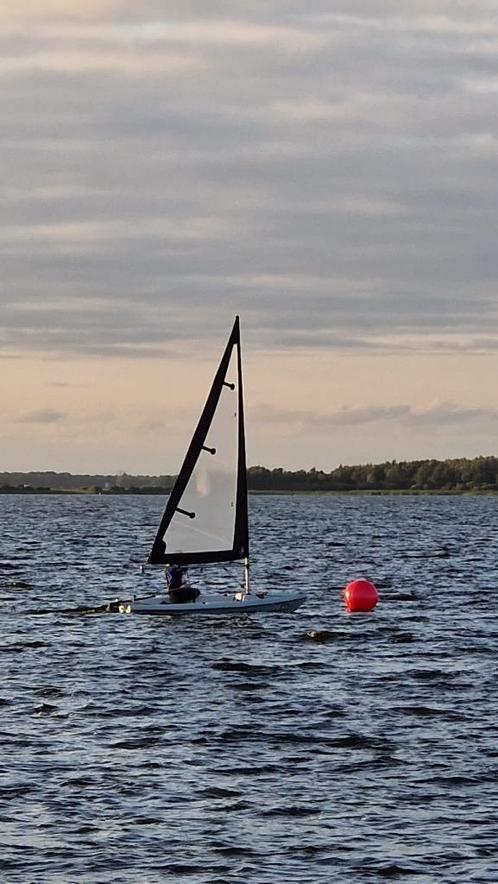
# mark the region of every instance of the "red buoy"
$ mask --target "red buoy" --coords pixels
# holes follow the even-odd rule
[[[376,605],[378,601],[378,594],[374,585],[370,582],[364,579],[358,579],[349,583],[344,590],[344,599],[347,610],[351,613],[356,612],[366,612],[372,610]]]

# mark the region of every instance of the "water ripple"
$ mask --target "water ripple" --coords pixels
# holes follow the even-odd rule
[[[1,836],[0,872],[6,883],[84,881],[96,884],[154,884],[167,880],[203,884],[265,884],[293,880],[296,884],[388,881],[495,884],[498,753],[496,749],[498,532],[495,498],[290,496],[255,497],[251,501],[254,585],[262,589],[305,587],[309,601],[294,615],[195,622],[112,616],[67,616],[78,606],[101,604],[113,597],[151,592],[162,582],[161,574],[139,574],[163,503],[156,497],[2,496],[4,530],[0,550],[0,596],[5,610],[0,641]],[[359,575],[375,580],[382,599],[374,614],[347,616],[341,600],[342,586]],[[238,571],[207,569],[198,577],[213,585],[238,580]]]

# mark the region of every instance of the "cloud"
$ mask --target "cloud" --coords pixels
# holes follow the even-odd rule
[[[67,415],[64,413],[51,408],[42,408],[22,415],[16,419],[20,423],[26,423],[49,424],[58,423],[66,419]]]
[[[414,429],[435,428],[445,426],[463,426],[471,422],[484,422],[494,424],[498,422],[498,408],[471,408],[451,402],[443,402],[416,407],[406,404],[379,406],[367,406],[345,407],[329,413],[318,413],[311,411],[281,409],[268,405],[262,405],[251,410],[251,416],[257,423],[265,425],[285,425],[294,427],[298,432],[321,431],[326,432],[335,427],[357,427],[382,423],[393,423],[400,427],[408,426]]]
[[[117,419],[115,413],[109,410],[102,410],[96,412],[85,414],[80,417],[80,421],[84,422],[85,424],[89,423],[100,426],[107,426],[116,423]]]
[[[157,54],[144,60],[139,52],[129,54],[113,50],[113,48],[90,51],[78,50],[53,53],[49,51],[32,53],[22,56],[0,59],[0,73],[4,76],[51,73],[55,75],[75,75],[82,74],[87,76],[91,71],[93,75],[108,75],[117,74],[123,76],[143,77],[151,73],[165,77],[200,74],[204,67],[204,62],[193,54],[189,56],[182,53],[170,53],[166,56]]]
[[[152,22],[136,29],[136,40],[150,44],[164,43],[168,44],[175,43],[207,47],[211,46],[235,49],[247,47],[268,49],[272,52],[304,53],[322,48],[328,44],[329,38],[326,32],[300,25],[284,26],[267,21],[263,23],[226,17],[211,21],[202,18],[189,22]]]
[[[50,387],[63,388],[70,388],[86,386],[84,384],[62,381],[50,381],[46,384]]]
[[[116,12],[125,6],[124,0],[16,0],[16,2],[7,2],[0,7],[0,23],[12,24],[22,22],[30,24],[68,18],[73,18],[82,20],[89,19],[99,16]]]
[[[313,350],[495,352],[498,338],[496,228],[498,164],[498,120],[494,111],[497,69],[498,26],[491,3],[480,0],[469,9],[449,3],[405,2],[350,0],[333,4],[270,1],[250,8],[240,2],[187,3],[161,1],[22,2],[4,4],[0,13],[2,160],[5,182],[0,239],[2,271],[0,344],[3,354],[34,353],[158,359],[192,339],[216,339],[237,310],[254,345]]]
[[[140,430],[149,433],[153,433],[159,430],[163,430],[165,427],[165,421],[151,418],[152,419],[145,419],[139,423],[138,428]]]

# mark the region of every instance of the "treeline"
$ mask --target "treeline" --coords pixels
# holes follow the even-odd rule
[[[62,492],[113,493],[164,493],[172,489],[176,477],[168,475],[157,476],[139,475],[134,476],[123,473],[111,475],[72,474],[65,472],[45,471],[39,472],[33,471],[28,473],[14,472],[6,472],[0,473],[0,491],[15,491],[20,493],[57,491]]]
[[[430,491],[441,492],[498,491],[498,457],[483,456],[471,459],[400,461],[351,466],[340,466],[328,473],[314,468],[310,470],[286,471],[281,468],[271,469],[255,466],[248,468],[248,486],[250,491],[269,492],[359,492],[389,492],[393,491],[416,492]],[[80,492],[118,494],[122,493],[163,494],[170,491],[176,479],[173,475],[154,476],[121,474],[117,475],[95,475],[46,472],[12,473],[0,473],[0,493]]]
[[[289,472],[281,469],[269,470],[260,466],[249,468],[248,475],[250,489],[257,491],[330,491],[342,492],[361,491],[415,491],[463,492],[472,490],[487,491],[498,491],[498,458],[490,456],[471,459],[400,461],[352,466],[340,466],[328,473],[314,469]]]

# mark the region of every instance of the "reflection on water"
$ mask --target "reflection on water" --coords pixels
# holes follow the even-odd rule
[[[496,731],[498,722],[496,676],[498,556],[497,505],[495,498],[351,497],[330,496],[256,497],[251,498],[253,583],[258,589],[307,587],[308,603],[294,615],[203,622],[118,616],[69,617],[60,610],[156,588],[163,581],[160,573],[140,575],[164,502],[158,497],[3,496],[1,505],[0,588],[4,613],[1,639],[0,726],[2,744],[0,871],[5,882],[158,882],[168,879],[189,882],[365,882],[393,878],[421,882],[496,882]],[[341,587],[358,575],[374,580],[382,598],[374,614],[348,616],[341,605]],[[236,582],[240,573],[209,568],[203,580]],[[327,641],[313,642],[307,634],[313,630],[327,630]],[[44,606],[53,612],[39,617],[24,613]]]

